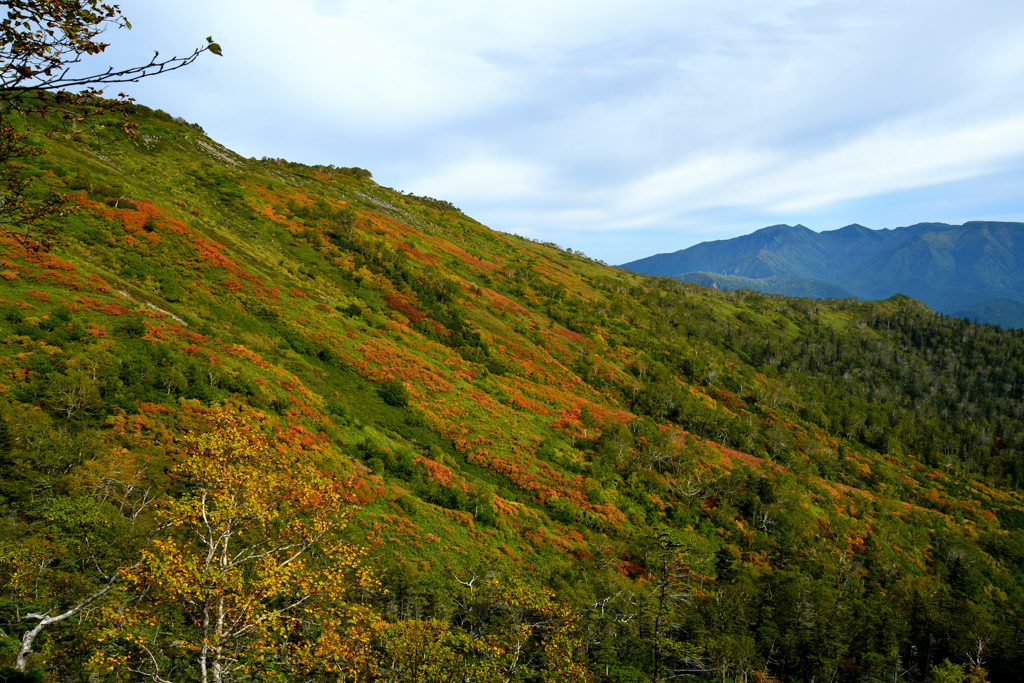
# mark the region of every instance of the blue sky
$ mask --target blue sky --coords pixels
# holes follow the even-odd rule
[[[1019,0],[746,0],[516,1],[310,0],[122,0],[119,4],[135,28],[110,32],[104,62],[125,65],[147,58],[156,48],[165,56],[187,52],[212,34],[226,54],[126,88],[140,102],[202,124],[210,136],[243,155],[368,168],[382,185],[448,200],[491,227],[569,246],[615,264],[785,222],[827,231],[857,222],[876,229],[925,221],[1024,220],[1024,3]]]

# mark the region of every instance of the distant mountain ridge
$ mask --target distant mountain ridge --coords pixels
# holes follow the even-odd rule
[[[853,294],[841,288],[818,279],[795,276],[777,276],[756,279],[733,275],[726,275],[704,271],[688,273],[675,276],[680,281],[694,283],[722,290],[746,289],[794,297],[820,299],[855,298]]]
[[[774,225],[734,239],[706,242],[673,253],[659,254],[622,265],[637,272],[700,282],[700,277],[709,274],[747,278],[753,282],[718,280],[715,285],[723,289],[746,288],[795,296],[829,298],[824,283],[862,299],[884,299],[899,292],[920,300],[940,312],[1013,327],[1024,327],[1024,223],[972,221],[961,225],[922,223],[894,229],[872,230],[856,223],[834,231],[815,232],[804,226]],[[772,278],[789,278],[784,284]]]

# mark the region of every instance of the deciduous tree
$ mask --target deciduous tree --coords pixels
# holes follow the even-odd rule
[[[268,671],[295,672],[307,670],[306,655],[315,651],[321,659],[337,659],[339,669],[351,665],[352,646],[346,631],[353,617],[345,602],[348,590],[375,586],[368,571],[360,567],[360,550],[338,539],[351,508],[344,484],[293,455],[227,409],[217,415],[210,431],[185,438],[184,459],[170,471],[187,487],[183,495],[161,499],[157,512],[159,531],[136,568],[126,573],[139,598],[110,635],[122,645],[99,656],[95,662],[102,668],[124,667],[157,681],[170,680],[175,651],[193,661],[197,679],[219,683]],[[184,627],[172,633],[167,623],[177,611]]]

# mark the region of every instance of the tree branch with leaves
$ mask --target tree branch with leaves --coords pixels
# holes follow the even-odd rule
[[[118,6],[94,0],[9,0],[3,4],[7,14],[0,23],[0,231],[14,238],[22,247],[31,252],[48,251],[54,243],[58,231],[52,222],[75,209],[62,194],[40,182],[25,163],[45,151],[29,142],[32,131],[49,136],[68,126],[73,134],[103,115],[120,114],[120,128],[132,135],[136,127],[127,114],[126,106],[132,100],[122,92],[116,99],[105,99],[99,87],[132,82],[189,66],[204,52],[222,55],[221,47],[208,36],[207,44],[182,57],[161,58],[158,51],[145,63],[120,69],[109,67],[102,71],[80,73],[77,66],[90,57],[102,54],[109,45],[99,39],[109,28],[132,28]]]

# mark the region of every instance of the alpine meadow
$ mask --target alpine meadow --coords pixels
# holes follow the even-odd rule
[[[1,99],[5,211],[0,216],[0,680],[41,682],[573,682],[753,681],[965,683],[1021,680],[1024,647],[1024,332],[942,315],[903,295],[880,301],[793,298],[741,289],[727,292],[608,266],[572,249],[491,230],[446,201],[382,187],[366,169],[242,157],[207,137],[199,125],[127,100],[27,88]]]

